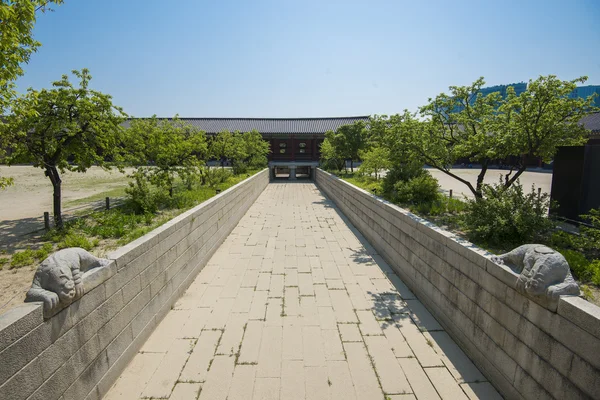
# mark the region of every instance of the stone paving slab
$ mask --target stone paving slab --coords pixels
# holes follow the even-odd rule
[[[213,399],[453,399],[502,398],[446,333],[442,327],[361,235],[312,183],[272,183],[263,192],[182,297],[159,325],[107,395],[107,399],[167,398],[172,400]]]

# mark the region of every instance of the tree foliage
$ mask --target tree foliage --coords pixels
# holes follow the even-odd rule
[[[84,172],[93,164],[108,168],[107,160],[117,160],[119,155],[117,151],[123,139],[121,124],[124,114],[122,109],[113,105],[111,96],[89,88],[89,83],[92,78],[88,69],[72,72],[79,80],[79,87],[73,86],[67,75],[63,75],[62,79],[53,83],[53,89],[31,90],[14,101],[1,133],[3,143],[13,152],[5,159],[9,164],[19,162],[32,162],[34,166],[44,169],[53,186],[54,220],[57,227],[62,228],[61,203],[61,173],[67,170],[71,171]]]
[[[253,168],[261,168],[267,166],[267,157],[270,151],[269,143],[263,139],[261,134],[256,129],[246,133],[223,131],[212,137],[209,146],[209,152],[211,156],[218,159],[223,167],[226,160],[230,160],[234,167],[236,173],[244,172],[240,170],[249,166]]]
[[[31,55],[41,44],[33,38],[32,32],[36,21],[36,13],[48,11],[51,4],[62,4],[63,0],[13,0],[0,2],[0,24],[1,28],[0,43],[0,111],[4,111],[10,100],[14,95],[14,81],[23,74],[22,63],[27,63]]]
[[[209,152],[212,157],[216,158],[220,161],[222,168],[224,168],[224,164],[227,159],[233,159],[237,155],[236,144],[236,139],[233,133],[225,130],[212,137],[209,144]]]
[[[185,181],[189,181],[191,177],[198,174],[208,155],[207,141],[205,132],[199,130],[176,116],[172,119],[159,119],[154,116],[147,119],[133,119],[127,133],[127,143],[131,152],[129,161],[138,166],[137,175],[142,174],[149,182],[158,187],[166,189],[172,198],[176,176]]]
[[[263,168],[267,166],[267,157],[271,150],[270,149],[270,143],[263,139],[261,134],[255,130],[242,134],[242,144],[246,157],[244,161],[247,162],[249,167],[254,168]]]
[[[325,140],[321,143],[320,148],[321,160],[321,164],[323,168],[331,170],[342,170],[345,165],[345,161],[342,155],[338,153],[336,148],[332,144],[331,137],[334,133],[330,131],[325,134]]]
[[[360,171],[370,175],[374,174],[377,181],[381,172],[390,168],[390,156],[389,151],[386,147],[380,146],[375,146],[366,151],[361,152],[362,163],[360,166]]]
[[[350,160],[351,171],[353,172],[354,161],[358,161],[360,158],[360,153],[367,145],[367,134],[364,122],[358,121],[353,124],[341,126],[335,132],[331,131],[327,132],[325,136],[333,153],[331,159],[336,158],[340,158],[345,161]]]
[[[580,144],[585,141],[585,130],[577,121],[590,110],[593,99],[568,98],[568,94],[574,90],[577,82],[585,82],[585,77],[570,81],[560,81],[553,75],[530,81],[526,91],[517,97],[512,87],[508,87],[506,99],[497,92],[483,96],[481,89],[485,83],[482,77],[469,86],[451,86],[449,94],[440,94],[421,109],[421,115],[425,118],[420,129],[413,130],[407,141],[414,152],[425,163],[464,183],[477,198],[483,197],[482,187],[487,170],[492,161],[512,156],[518,160],[505,177],[504,185],[507,189],[525,171],[529,157],[540,157],[548,161],[554,155],[558,146]],[[452,173],[450,169],[460,158],[466,158],[482,166],[475,186],[468,181]],[[515,175],[510,175],[516,169]]]
[[[0,113],[3,113],[15,96],[14,81],[24,73],[21,64],[29,61],[31,55],[41,44],[33,38],[32,31],[36,21],[36,13],[47,11],[52,3],[57,4],[62,4],[62,0],[13,0],[0,2],[0,25],[1,29],[0,40]],[[14,183],[13,178],[0,176],[0,191]],[[4,122],[0,121],[0,128]]]

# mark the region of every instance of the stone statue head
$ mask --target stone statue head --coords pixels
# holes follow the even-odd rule
[[[53,268],[47,268],[46,273],[45,286],[51,291],[56,293],[59,297],[60,301],[66,303],[70,303],[74,298],[76,293],[73,275],[70,266],[64,264]]]

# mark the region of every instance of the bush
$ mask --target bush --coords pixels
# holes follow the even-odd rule
[[[148,213],[152,214],[158,212],[159,205],[164,196],[149,183],[148,179],[144,173],[140,171],[136,171],[130,176],[135,180],[129,183],[129,187],[125,189],[128,199],[127,206],[132,209],[135,213]]]
[[[42,261],[48,257],[49,255],[53,250],[53,245],[50,243],[46,243],[40,248],[34,251],[34,257],[38,260]]]
[[[578,280],[582,282],[589,282],[592,278],[594,274],[590,266],[590,262],[586,259],[584,255],[579,252],[573,250],[559,249],[557,250],[564,256],[570,267],[573,273]]]
[[[595,285],[600,286],[600,260],[596,259],[590,263],[589,267],[593,272],[591,280]]]
[[[493,186],[485,185],[483,189],[484,198],[469,201],[465,218],[465,225],[468,230],[468,234],[471,240],[484,242],[488,244],[504,246],[511,244],[521,244],[545,239],[547,235],[555,225],[547,217],[547,211],[549,204],[549,194],[538,195],[534,189],[528,194],[524,194],[522,186],[518,182],[506,189],[500,183]]]
[[[393,198],[395,202],[403,203],[422,204],[434,202],[439,197],[438,188],[439,188],[438,181],[425,170],[424,173],[416,177],[411,178],[407,181],[400,180],[394,184],[395,197]]]
[[[94,239],[90,240],[90,239],[82,235],[73,233],[69,233],[64,237],[63,241],[58,244],[58,248],[61,249],[73,247],[79,247],[89,251],[98,245],[99,241],[98,239]]]
[[[387,173],[383,181],[383,190],[385,194],[391,198],[395,198],[395,184],[400,181],[406,182],[413,178],[420,176],[427,173],[423,168],[421,164],[412,163],[398,166],[393,166]]]
[[[209,187],[213,188],[218,185],[224,182],[232,176],[232,172],[228,170],[224,169],[215,168],[211,168],[206,171],[205,178],[206,182]]]
[[[232,165],[233,173],[236,175],[242,174],[247,172],[248,168],[248,164],[246,162],[242,161],[235,160]]]
[[[13,254],[10,265],[10,269],[23,267],[34,263],[34,256],[35,254],[33,250],[29,249],[19,252]]]
[[[253,155],[250,159],[248,163],[248,167],[252,169],[261,169],[265,168],[268,164],[268,160],[266,156],[261,154],[257,154],[259,155]]]

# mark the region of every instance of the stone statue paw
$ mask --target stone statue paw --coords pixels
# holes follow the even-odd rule
[[[27,293],[25,302],[44,302],[44,317],[48,318],[80,298],[85,294],[85,288],[83,282],[83,274],[88,271],[105,267],[109,264],[110,260],[101,259],[94,256],[82,248],[69,248],[58,251],[47,258],[41,263],[36,272],[31,287]]]

